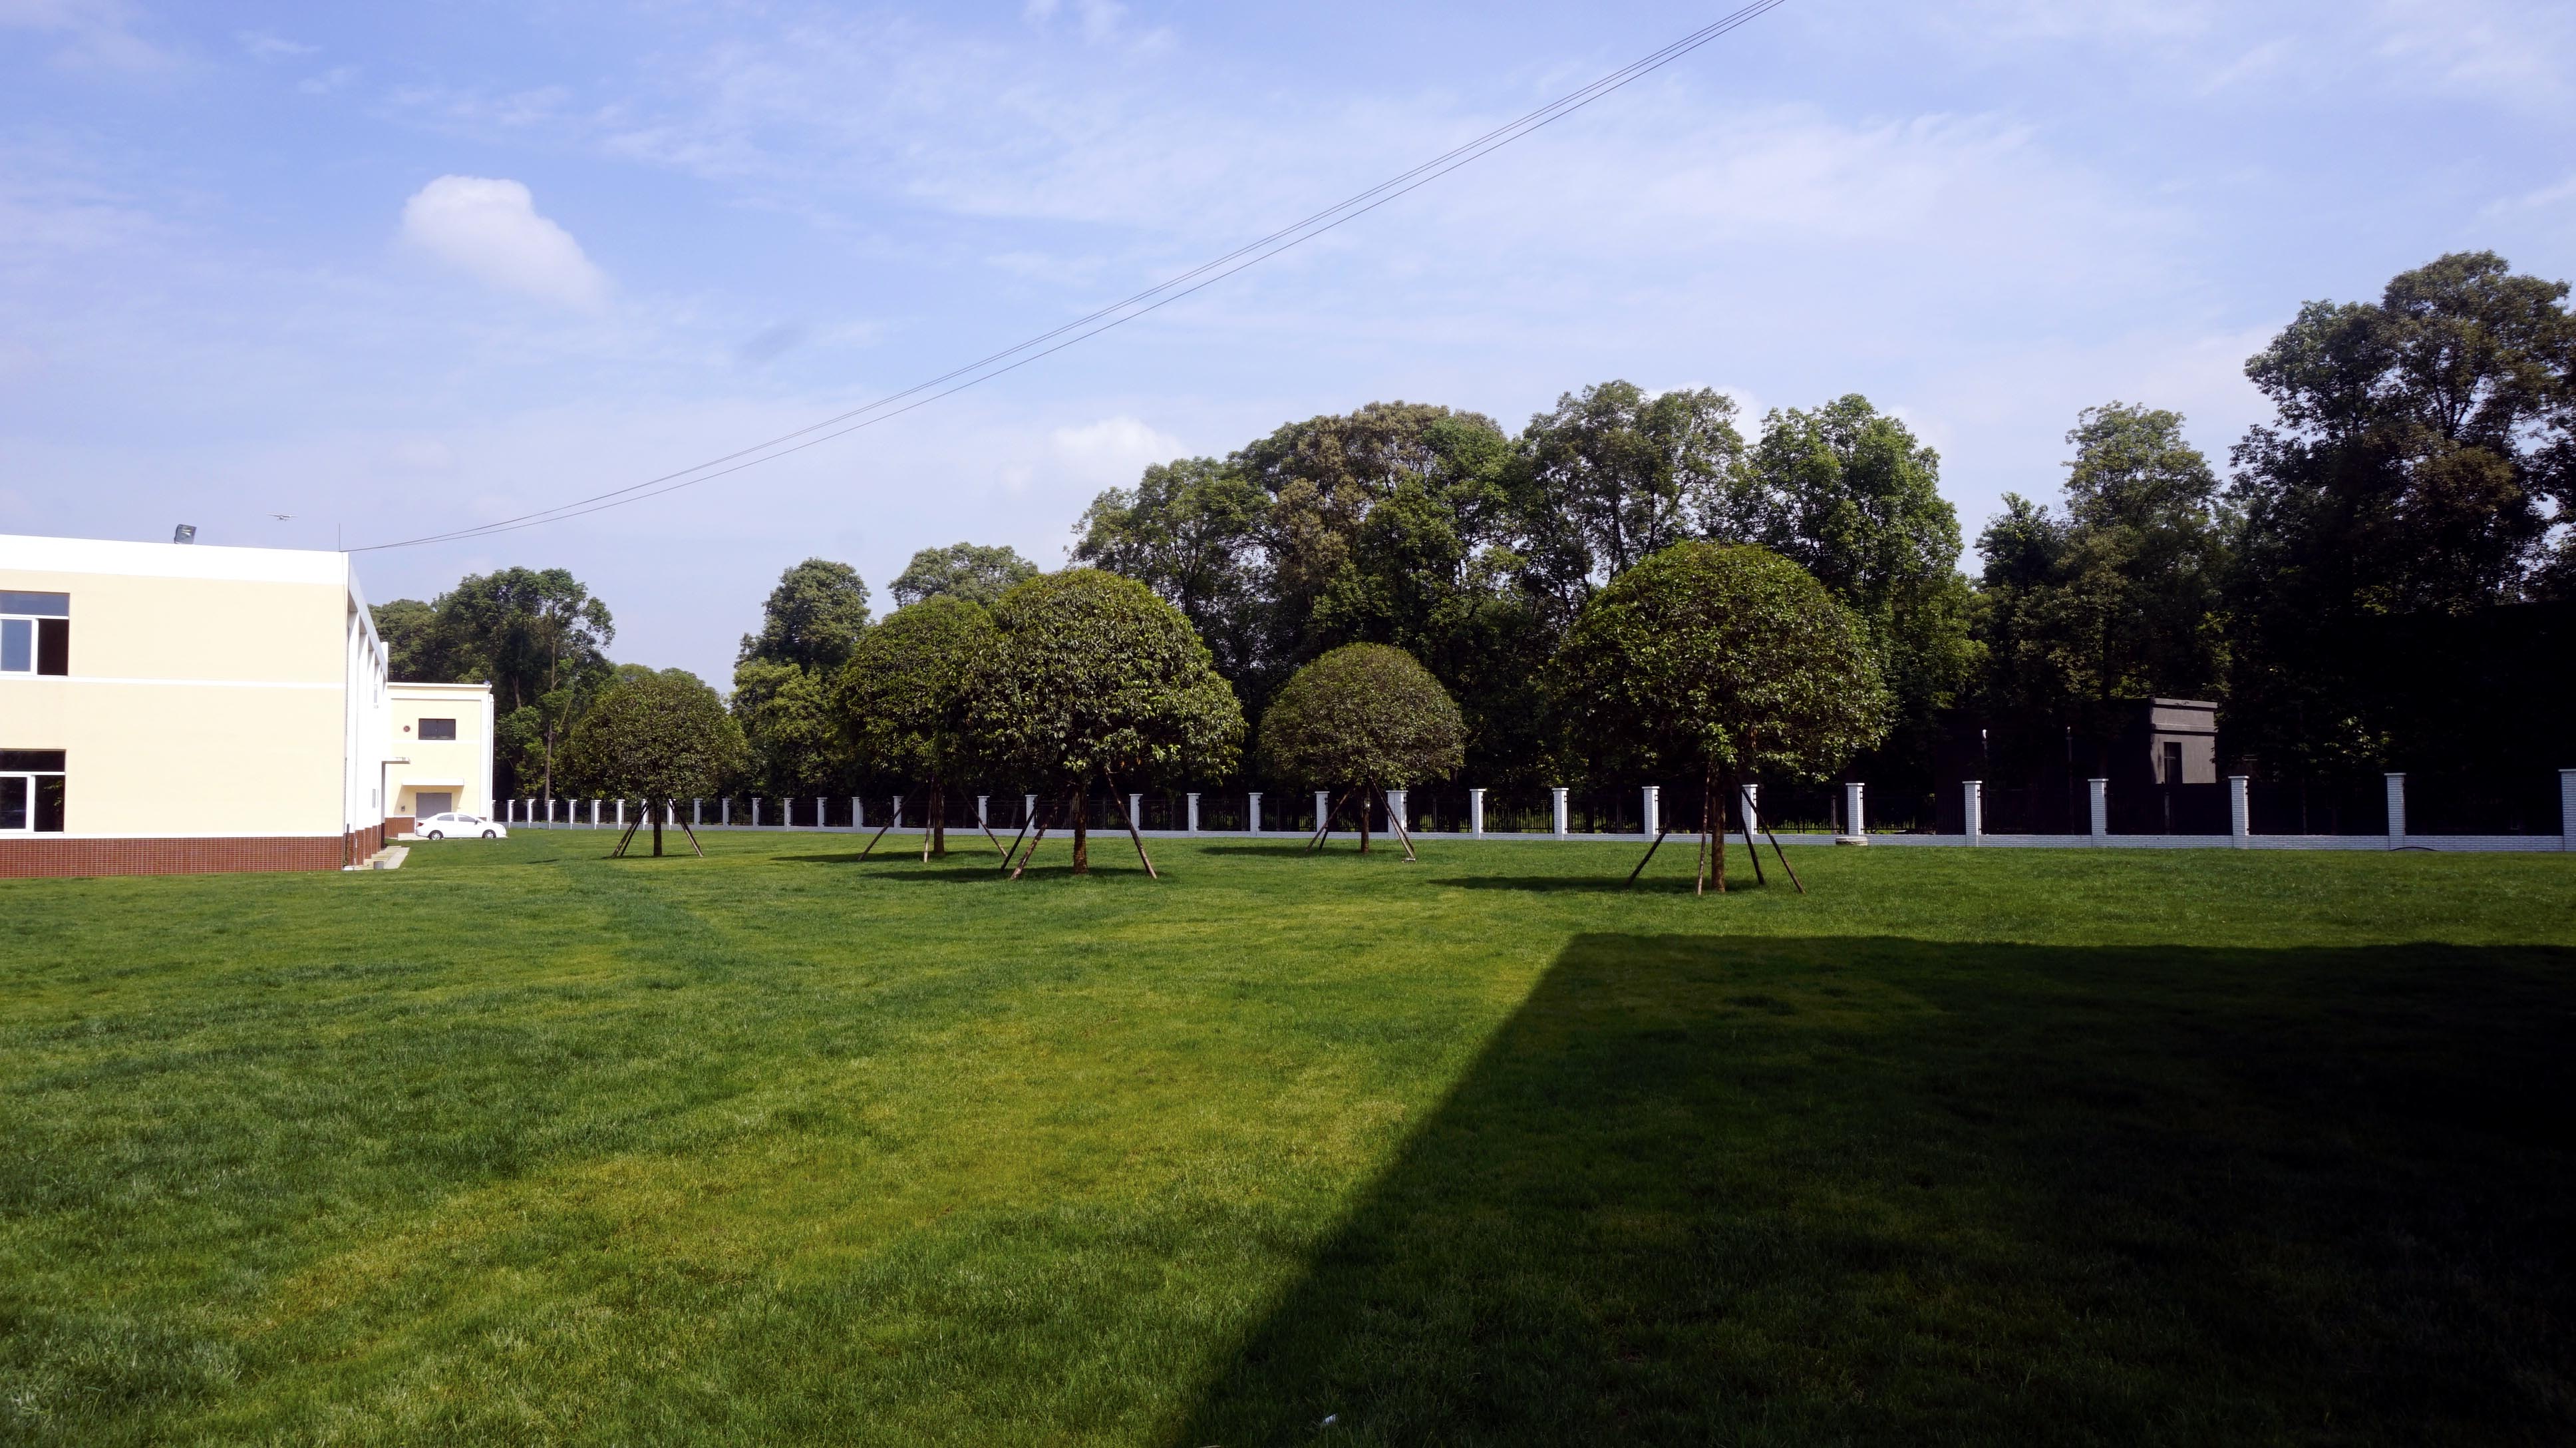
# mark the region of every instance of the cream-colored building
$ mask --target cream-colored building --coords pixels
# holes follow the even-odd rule
[[[491,685],[397,682],[390,684],[390,747],[387,773],[388,835],[406,832],[414,819],[453,810],[487,817],[493,816],[494,705]]]
[[[393,735],[386,655],[347,555],[325,552],[0,535],[0,876],[339,868],[363,860],[381,845]],[[488,721],[482,791],[489,798]]]

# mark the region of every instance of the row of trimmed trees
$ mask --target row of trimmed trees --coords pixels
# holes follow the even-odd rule
[[[1028,578],[986,605],[953,595],[922,598],[862,631],[830,685],[831,709],[858,758],[926,794],[924,857],[943,853],[947,792],[1005,781],[1043,796],[1038,832],[1069,825],[1075,873],[1090,866],[1087,801],[1096,787],[1115,797],[1163,782],[1224,777],[1236,768],[1247,730],[1239,700],[1190,621],[1142,584],[1095,568]],[[1758,546],[1684,541],[1646,557],[1588,600],[1555,664],[1554,686],[1578,724],[1593,769],[1611,775],[1696,778],[1702,791],[1703,877],[1724,889],[1724,842],[1708,834],[1753,772],[1822,778],[1885,736],[1893,709],[1863,624],[1800,565]],[[1270,775],[1340,792],[1324,826],[1357,794],[1362,851],[1373,798],[1454,775],[1464,761],[1465,725],[1451,695],[1411,654],[1388,645],[1352,644],[1325,654],[1286,680],[1261,723],[1259,750]],[[740,767],[741,732],[710,691],[686,674],[632,669],[574,727],[568,756],[609,791],[653,800],[716,794]],[[1127,827],[1151,870],[1132,818]]]

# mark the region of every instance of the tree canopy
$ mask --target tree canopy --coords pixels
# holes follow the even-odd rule
[[[952,597],[988,606],[1010,587],[1037,575],[1041,569],[1006,546],[978,546],[962,541],[945,547],[919,549],[890,587],[899,608],[936,597]]]
[[[614,680],[572,727],[565,751],[565,767],[583,788],[600,794],[648,799],[694,798],[718,795],[746,760],[742,734],[715,691],[695,675],[680,669],[653,670],[630,664],[619,669]]]
[[[388,646],[390,677],[425,682],[489,682],[495,687],[497,792],[553,794],[556,759],[564,732],[610,677],[606,648],[616,635],[609,609],[565,569],[512,568],[466,577],[431,603],[398,599],[372,610],[380,636]]]
[[[809,796],[847,793],[855,780],[855,764],[833,698],[833,675],[780,661],[752,659],[736,665],[730,707],[746,741],[748,783],[773,796]]]
[[[1989,609],[1983,625],[1991,659],[1986,691],[1992,717],[2019,714],[2075,725],[2091,738],[2107,741],[2121,724],[2119,705],[2155,695],[2208,698],[2222,685],[2226,654],[2220,610],[2230,551],[2216,477],[2206,458],[2184,439],[2180,414],[2114,402],[2082,413],[2067,439],[2075,451],[2064,487],[2066,510],[2062,517],[2013,493],[1979,540]]]
[[[1896,418],[1883,415],[1863,396],[1849,395],[1811,411],[1784,408],[1768,415],[1744,483],[1730,501],[1728,518],[1712,534],[1726,540],[1760,544],[1802,566],[1857,615],[1875,650],[1896,707],[1894,748],[1912,768],[1927,768],[1938,712],[1953,706],[1976,680],[1981,651],[1974,633],[1976,601],[1958,569],[1962,541],[1954,508],[1939,494],[1939,457]]]
[[[1234,770],[1244,731],[1243,715],[1230,684],[1213,669],[1209,652],[1186,618],[1140,583],[1095,569],[1079,568],[1031,579],[1006,592],[991,610],[1000,643],[969,708],[970,727],[1003,767],[1076,797],[1100,779],[1121,790],[1189,773],[1216,778]],[[1075,818],[1076,870],[1087,869],[1087,824],[1079,812]]]
[[[2229,696],[2240,737],[2260,749],[2326,765],[2374,767],[2395,747],[2377,707],[2380,619],[2463,615],[2530,598],[2576,597],[2576,537],[2565,527],[2576,492],[2576,318],[2567,310],[2568,285],[2513,273],[2501,256],[2483,252],[2452,254],[2392,279],[2376,303],[2310,302],[2246,371],[2276,408],[2276,422],[2252,428],[2235,450],[2231,499],[2244,515],[2230,601],[2240,627]]]
[[[1404,650],[1380,644],[1352,644],[1333,650],[1298,671],[1279,692],[1261,721],[1260,744],[1264,761],[1276,777],[1322,785],[1356,787],[1362,792],[1361,848],[1367,850],[1369,808],[1377,791],[1446,779],[1462,765],[1464,729],[1457,706],[1435,678]]]
[[[1891,704],[1860,622],[1805,569],[1766,548],[1695,541],[1671,545],[1614,579],[1585,606],[1561,655],[1559,680],[1576,733],[1602,763],[1622,772],[1686,771],[1707,780],[1762,771],[1822,779],[1885,735]]]
[[[870,620],[869,591],[855,569],[847,564],[811,557],[787,569],[764,603],[761,631],[743,636],[738,658],[792,664],[807,671],[832,672],[846,660]]]
[[[935,595],[905,606],[868,631],[834,683],[834,712],[860,758],[874,769],[930,787],[931,838],[924,843],[932,854],[944,850],[942,799],[947,786],[963,778],[982,759],[969,718],[975,691],[998,662],[1000,639],[987,608],[966,598]]]

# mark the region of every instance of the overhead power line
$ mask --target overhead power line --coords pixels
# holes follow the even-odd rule
[[[670,473],[535,512],[419,537],[359,547],[348,551],[376,551],[480,538],[585,516],[715,480],[891,419],[996,378],[1172,304],[1267,259],[1306,243],[1554,123],[1788,2],[1784,0],[1754,1],[1554,101],[1515,118],[1385,181],[1200,265],[1071,321],[906,388],[795,430]]]

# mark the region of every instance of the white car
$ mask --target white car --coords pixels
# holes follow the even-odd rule
[[[506,826],[495,821],[463,813],[446,812],[415,820],[413,831],[415,836],[431,840],[450,838],[506,838],[508,834]]]

